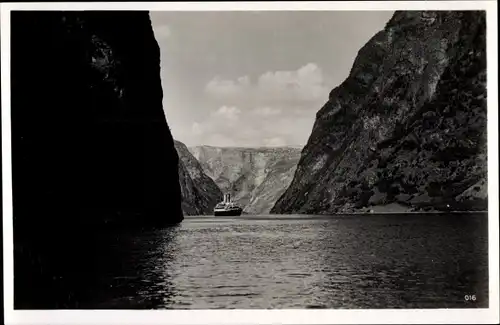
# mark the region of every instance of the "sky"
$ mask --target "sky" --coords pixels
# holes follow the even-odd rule
[[[393,11],[355,11],[221,12],[151,12],[154,32],[161,51],[161,73],[164,96],[163,107],[174,138],[189,146],[206,145],[226,147],[303,146],[311,133],[316,113],[327,101],[329,92],[345,80],[360,48],[385,25],[392,16]]]

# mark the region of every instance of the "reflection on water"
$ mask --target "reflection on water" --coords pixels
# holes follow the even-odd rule
[[[244,216],[237,218],[187,217],[181,225],[170,229],[140,233],[124,233],[108,238],[96,265],[95,281],[88,285],[88,299],[80,303],[80,308],[239,308],[441,308],[488,307],[487,254],[487,221],[486,215],[464,215],[368,215],[325,217],[289,216]],[[465,294],[477,295],[476,302],[465,302]]]
[[[107,239],[107,246],[104,254],[99,255],[99,284],[95,286],[94,298],[89,300],[85,307],[92,308],[145,308],[150,309],[172,303],[171,299],[175,294],[168,269],[172,267],[176,252],[175,243],[176,228],[169,228],[156,231],[149,231],[142,233],[128,233],[117,235]]]

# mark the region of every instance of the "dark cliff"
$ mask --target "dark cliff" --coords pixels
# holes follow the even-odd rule
[[[212,179],[205,174],[200,164],[184,144],[178,141],[174,141],[180,159],[179,164],[179,178],[181,187],[182,199],[182,206],[183,212],[187,215],[202,215],[213,214],[213,209],[217,203],[222,200],[223,194],[219,188]]]
[[[273,213],[319,213],[324,214],[355,211],[381,205],[398,204],[409,210],[424,209],[487,210],[486,93],[485,12],[428,12],[408,11],[396,12],[383,31],[379,32],[360,50],[347,79],[330,93],[329,101],[318,111],[312,133],[304,149],[292,183],[273,208]]]
[[[13,12],[11,17],[12,137],[14,238],[15,242],[16,307],[76,307],[80,292],[72,291],[74,283],[70,279],[85,278],[84,273],[98,267],[92,264],[95,246],[94,235],[103,229],[157,227],[178,223],[182,220],[181,198],[178,174],[178,158],[162,107],[162,91],[160,77],[160,53],[152,28],[148,12]]]

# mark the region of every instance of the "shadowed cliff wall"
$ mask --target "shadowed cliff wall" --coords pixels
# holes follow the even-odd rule
[[[21,306],[74,307],[78,302],[78,290],[72,282],[91,268],[95,268],[93,256],[98,255],[101,248],[93,242],[95,233],[108,229],[158,227],[177,223],[183,220],[178,173],[178,158],[162,107],[162,91],[160,79],[160,53],[152,28],[148,12],[13,12],[11,16],[12,131],[13,188],[16,291],[16,304]]]
[[[215,205],[223,199],[223,194],[215,182],[208,176],[204,172],[200,164],[183,143],[179,141],[174,140],[176,150],[179,156],[179,178],[181,186],[182,202],[182,207],[184,215],[212,215]]]
[[[384,29],[378,33],[359,51],[348,78],[331,92],[327,103],[318,111],[312,133],[302,153],[293,181],[272,209],[272,213],[317,213],[326,214],[348,212],[394,203],[406,206],[408,210],[432,208],[440,210],[487,210],[486,93],[486,14],[479,11],[405,11],[395,13]]]

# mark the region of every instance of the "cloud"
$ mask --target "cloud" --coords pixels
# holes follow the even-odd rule
[[[237,146],[236,142],[232,138],[222,134],[214,133],[216,134],[212,134],[207,137],[207,143],[211,143],[211,144],[223,147],[232,147]]]
[[[313,101],[321,99],[328,94],[328,89],[326,86],[322,71],[315,63],[309,63],[294,71],[270,71],[263,74],[258,78],[257,87],[259,92],[273,99],[296,99],[304,101]]]
[[[295,70],[285,71],[268,71],[259,76],[253,84],[248,76],[243,76],[233,80],[216,77],[207,83],[205,88],[205,92],[212,97],[221,100],[232,102],[236,100],[245,100],[253,103],[262,105],[267,104],[300,101],[304,102],[325,101],[327,100],[330,89],[328,85],[328,79],[324,75],[321,68],[316,63],[309,63]]]
[[[278,147],[287,145],[286,141],[283,138],[279,137],[272,137],[274,138],[270,138],[264,139],[264,142],[265,146],[274,147]]]
[[[189,135],[194,143],[218,146],[245,146],[252,147],[267,146],[272,147],[304,144],[304,140],[307,139],[311,131],[313,120],[309,117],[279,115],[271,115],[267,117],[255,114],[256,110],[245,111],[233,106],[222,106],[207,116],[204,120],[195,122],[191,126],[191,131]],[[257,110],[260,112],[272,112],[272,114],[276,114],[274,108],[264,108]]]
[[[223,106],[213,113],[213,115],[220,117],[221,117],[234,121],[238,120],[241,110],[238,108],[234,106]]]
[[[225,79],[218,76],[209,81],[205,86],[206,107],[212,109],[203,120],[192,126],[192,134],[198,143],[220,146],[230,145],[234,143],[239,146],[273,146],[302,145],[309,137],[317,110],[327,101],[330,90],[328,79],[317,64],[308,63],[295,70],[268,71],[255,78],[251,78],[247,75],[232,79]]]
[[[204,129],[203,129],[202,125],[197,122],[194,122],[192,125],[191,130],[193,134],[194,135],[199,136],[197,135],[202,135],[204,133]]]
[[[253,110],[253,113],[260,116],[266,117],[271,116],[275,116],[281,114],[281,110],[280,108],[265,106],[263,107],[258,107]]]
[[[198,137],[202,139],[212,135],[217,134],[219,140],[223,133],[227,133],[229,135],[237,131],[240,124],[238,120],[242,111],[238,107],[232,106],[222,106],[216,110],[211,112],[207,118],[202,122],[194,122],[191,126],[191,135]]]
[[[239,78],[236,80],[226,80],[216,77],[210,81],[208,83],[205,88],[205,92],[211,96],[224,99],[244,95],[246,88],[250,86],[250,81],[248,76],[244,76]]]

